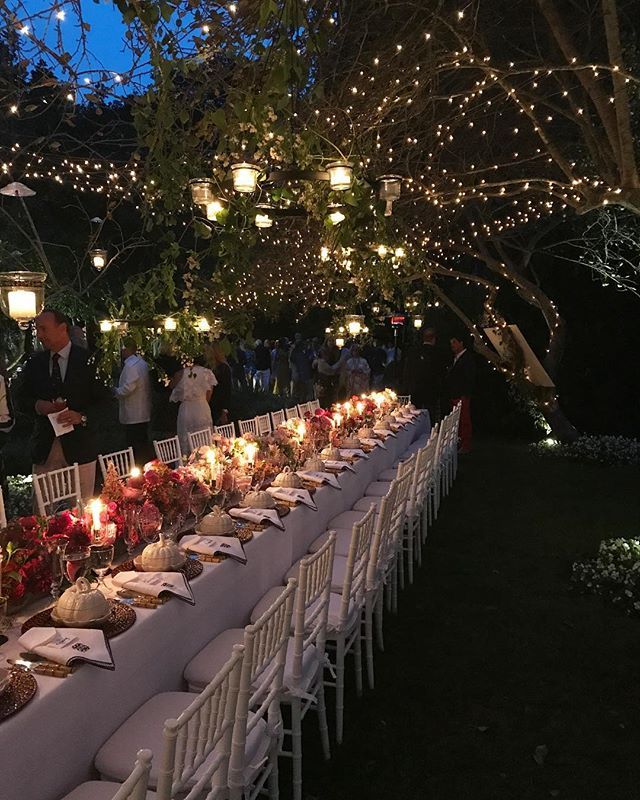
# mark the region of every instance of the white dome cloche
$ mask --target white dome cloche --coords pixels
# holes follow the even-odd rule
[[[197,530],[200,535],[222,535],[220,536],[230,535],[235,533],[235,524],[232,518],[219,507],[217,505],[213,510],[202,519]]]
[[[66,625],[79,627],[103,618],[110,613],[110,605],[107,599],[98,588],[94,588],[85,577],[81,577],[61,595],[56,604],[53,615],[55,621],[59,621]]]

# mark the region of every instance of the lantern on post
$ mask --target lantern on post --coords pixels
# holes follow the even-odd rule
[[[388,174],[379,177],[379,198],[386,202],[384,216],[391,216],[393,209],[393,203],[400,198],[401,192],[401,179],[400,175]]]
[[[114,326],[111,320],[104,319],[99,322],[99,328],[101,333],[108,333],[112,331]]]
[[[327,165],[326,170],[329,176],[329,181],[331,189],[338,191],[346,191],[351,187],[353,178],[353,165],[347,161],[343,160],[333,162]]]
[[[233,184],[234,190],[240,193],[248,194],[252,193],[256,190],[258,178],[261,169],[255,164],[248,162],[240,162],[231,166]]]
[[[420,330],[423,326],[424,320],[423,316],[418,314],[419,315],[414,315],[413,320],[413,324],[415,329]]]
[[[93,267],[98,271],[100,271],[106,266],[108,258],[108,254],[106,249],[96,248],[89,251],[89,253]]]
[[[345,322],[347,330],[350,336],[358,336],[362,332],[364,324],[364,316],[360,315],[347,315]]]
[[[31,321],[42,311],[44,304],[46,274],[37,272],[21,271],[0,273],[0,305],[5,314],[16,321],[22,329],[26,329]]]

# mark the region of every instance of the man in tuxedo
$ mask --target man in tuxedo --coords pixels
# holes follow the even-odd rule
[[[444,383],[445,397],[449,400],[451,409],[460,401],[462,405],[461,409],[459,431],[459,451],[462,455],[471,451],[472,432],[472,426],[470,408],[472,395],[474,391],[476,367],[473,355],[466,348],[464,341],[457,337],[452,337],[450,341],[451,349],[454,355],[454,359],[445,376]]]
[[[75,462],[79,464],[82,500],[90,498],[94,491],[97,447],[90,423],[96,407],[104,397],[104,391],[99,385],[90,362],[88,350],[71,343],[68,319],[59,311],[45,309],[36,319],[37,337],[45,349],[32,355],[24,367],[22,389],[22,405],[25,411],[36,415],[32,444],[33,471],[37,474],[69,466]],[[57,423],[74,426],[72,430],[57,437],[48,414],[56,414]]]
[[[439,421],[441,417],[441,397],[443,380],[446,372],[447,360],[446,353],[437,345],[437,337],[435,327],[427,326],[423,332],[423,342],[412,347],[408,352],[404,360],[402,385],[405,393],[411,395],[412,401],[418,408],[425,408],[429,411],[430,419],[432,425]]]

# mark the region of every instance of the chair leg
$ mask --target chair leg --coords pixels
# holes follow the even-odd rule
[[[325,760],[329,760],[331,756],[325,699],[324,686],[322,680],[322,675],[320,675],[317,696],[317,709],[319,729],[323,753]]]
[[[336,693],[336,742],[341,745],[343,737],[344,693],[345,646],[344,637],[340,636],[336,642],[336,683],[335,687]]]
[[[359,625],[354,642],[354,652],[355,676],[357,695],[361,697],[363,690],[362,654],[362,646],[361,625]]]
[[[392,612],[397,615],[398,609],[398,583],[399,579],[398,572],[398,559],[396,559],[393,569],[392,592]]]
[[[302,800],[302,744],[301,721],[302,710],[300,698],[293,697],[290,704],[291,710],[291,727],[292,749],[292,768],[293,800]]]
[[[268,786],[269,800],[279,800],[279,783],[278,760],[278,742],[275,740],[271,747],[271,751],[269,757],[271,768],[268,779]]]
[[[414,532],[416,549],[416,560],[418,567],[422,567],[422,532],[423,524],[424,506],[419,512],[414,522],[415,526],[415,534]]]
[[[375,599],[372,597],[367,599],[365,607],[365,642],[367,669],[368,683],[370,689],[374,689],[374,664],[373,641],[373,623],[374,607]]]
[[[413,518],[408,521],[407,538],[407,576],[409,585],[413,584],[414,576],[414,522]]]
[[[383,590],[381,589],[376,600],[374,612],[375,617],[377,645],[380,651],[384,651],[383,623],[384,603]]]
[[[405,580],[404,557],[404,549],[402,545],[396,559],[397,569],[399,573],[399,579],[400,589],[404,591],[405,585]],[[397,586],[396,589],[397,592]]]

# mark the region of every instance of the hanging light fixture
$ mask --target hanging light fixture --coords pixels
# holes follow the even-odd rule
[[[329,176],[330,188],[336,191],[346,191],[351,187],[353,178],[353,165],[347,161],[343,160],[333,162],[327,165],[326,170]]]
[[[376,304],[372,306],[372,313],[377,315],[378,314],[380,313],[380,306]]]
[[[393,203],[400,198],[401,192],[401,186],[402,180],[400,175],[387,174],[382,176],[378,179],[379,183],[379,198],[386,202],[384,216],[391,216],[393,209]]]
[[[37,272],[19,271],[0,273],[0,305],[5,314],[16,321],[22,329],[28,327],[29,322],[39,314],[44,306],[44,302],[46,274]]]
[[[335,343],[338,348],[343,348],[345,343],[345,341],[343,337],[338,337],[335,339]]]
[[[206,178],[196,178],[189,181],[189,187],[193,204],[199,206],[206,207],[209,203],[213,203],[216,199],[213,189],[213,180]]]
[[[206,216],[209,221],[219,221],[221,214],[226,210],[224,205],[219,199],[215,198],[211,201],[206,203]]]
[[[248,194],[256,191],[258,178],[261,169],[255,164],[247,162],[240,162],[231,166],[233,185],[236,192]]]
[[[329,248],[326,246],[322,246],[320,252],[320,257],[321,261],[326,262],[329,258]]]
[[[272,228],[274,220],[270,213],[273,211],[273,207],[268,204],[256,204],[255,226],[259,228]]]
[[[106,266],[108,258],[108,254],[106,249],[96,248],[89,251],[89,253],[93,267],[98,271],[100,271]]]
[[[208,321],[204,316],[197,321],[196,326],[198,332],[205,333],[210,331],[211,329],[210,323]]]
[[[328,206],[329,211],[328,218],[333,225],[337,225],[346,219],[346,217],[342,210],[342,206],[338,204],[332,204]]]
[[[375,248],[377,253],[379,257],[383,258],[387,256],[388,252],[388,248],[383,244],[379,245]]]
[[[406,256],[406,252],[404,248],[402,247],[396,247],[394,251],[394,256],[399,259],[404,257]]]
[[[345,321],[346,327],[348,332],[350,336],[358,336],[362,332],[364,324],[364,316],[360,315],[347,315]]]
[[[112,331],[113,327],[113,323],[109,320],[100,320],[99,324],[100,332],[103,333],[108,333]]]
[[[177,321],[172,317],[166,317],[164,321],[164,330],[169,332],[177,330]]]
[[[414,315],[413,319],[413,323],[414,327],[418,330],[422,328],[423,326],[424,320],[422,315]]]

